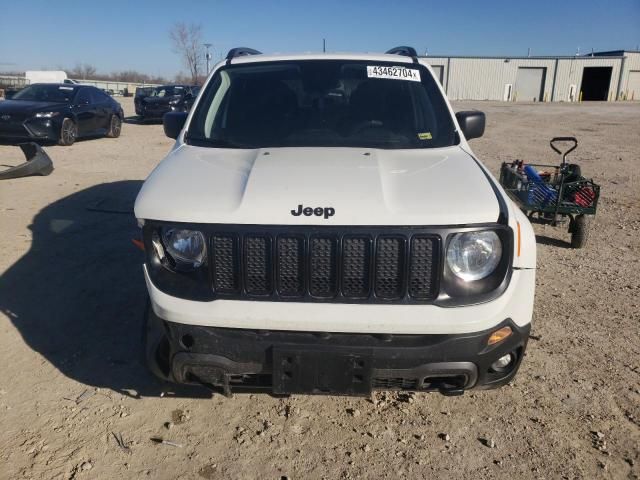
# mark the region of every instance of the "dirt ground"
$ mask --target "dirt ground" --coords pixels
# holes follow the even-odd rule
[[[141,265],[143,258],[130,242],[138,230],[130,209],[141,183],[172,145],[158,125],[125,124],[120,139],[92,139],[67,147],[47,147],[56,169],[51,175],[0,182],[0,479],[56,479],[381,478],[624,478],[640,478],[640,104],[522,105],[480,102],[456,103],[455,109],[480,108],[489,115],[486,136],[471,142],[476,153],[496,174],[502,160],[559,161],[547,145],[553,135],[576,135],[581,142],[574,156],[584,172],[602,185],[602,199],[587,250],[568,249],[569,234],[562,230],[538,225],[538,275],[533,330],[526,357],[515,381],[502,389],[449,398],[436,394],[377,393],[373,399],[301,396],[279,399],[264,395],[236,395],[231,400],[199,389],[177,389],[154,380],[141,364],[140,339],[145,293]],[[0,145],[0,165],[19,163],[19,149]],[[131,99],[120,99],[128,115],[133,112]],[[152,443],[151,437],[161,437],[178,445]]]

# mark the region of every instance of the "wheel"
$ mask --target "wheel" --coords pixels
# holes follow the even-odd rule
[[[571,170],[572,173],[577,177],[581,177],[581,166],[577,164],[570,164],[569,166]]]
[[[61,126],[60,136],[58,141],[59,145],[65,146],[69,146],[73,144],[76,140],[78,131],[77,126],[73,120],[69,118],[65,118]]]
[[[108,130],[106,136],[110,138],[116,138],[120,136],[122,125],[122,121],[118,115],[112,115],[110,121]]]
[[[565,178],[565,182],[569,183],[577,181],[581,178],[581,169],[580,165],[574,164],[570,164],[568,165],[567,166],[567,174]]]
[[[571,238],[571,247],[576,249],[585,247],[587,243],[589,235],[589,220],[587,216],[581,214],[575,217],[571,230],[572,235]]]

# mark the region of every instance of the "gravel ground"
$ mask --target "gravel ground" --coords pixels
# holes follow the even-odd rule
[[[120,139],[92,139],[67,147],[47,147],[56,167],[53,175],[0,182],[0,351],[0,479],[155,478],[159,479],[270,478],[552,478],[640,478],[640,261],[639,104],[521,105],[482,102],[456,103],[455,109],[479,108],[489,115],[486,136],[471,143],[476,153],[497,174],[501,161],[559,161],[546,144],[553,135],[576,135],[581,142],[573,158],[603,186],[601,203],[586,250],[568,249],[569,235],[561,229],[536,225],[539,267],[533,330],[526,357],[516,380],[502,389],[449,398],[435,394],[377,393],[373,399],[301,396],[280,399],[262,395],[211,396],[201,389],[179,389],[154,381],[141,364],[139,342],[145,297],[140,254],[130,243],[137,229],[130,211],[141,182],[171,146],[160,125],[125,124]],[[0,146],[0,165],[12,165],[21,161],[16,148]],[[152,443],[150,437],[161,437],[178,445]],[[127,113],[132,114],[131,99],[121,99]]]

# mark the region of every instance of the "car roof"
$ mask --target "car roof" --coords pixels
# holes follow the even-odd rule
[[[83,87],[90,87],[86,85],[73,84],[65,83],[54,83],[38,82],[29,85],[27,86],[42,85],[53,86],[64,87],[68,89],[77,89]]]
[[[414,63],[413,58],[409,56],[394,54],[364,53],[301,53],[296,54],[272,54],[246,55],[235,57],[231,60],[231,64],[252,63],[258,62],[281,61],[306,60],[354,60],[403,63],[409,64]]]

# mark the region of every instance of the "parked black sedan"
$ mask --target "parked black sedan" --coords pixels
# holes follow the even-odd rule
[[[120,134],[124,115],[120,104],[99,89],[91,86],[64,84],[33,84],[18,92],[12,99],[0,102],[0,139],[19,140],[26,139],[57,142],[61,145],[72,145],[77,138],[88,136],[101,135],[117,138]]]
[[[138,113],[144,120],[153,119],[162,119],[165,113],[172,111],[185,111],[185,102],[190,108],[190,105],[196,97],[192,92],[195,87],[187,85],[163,85],[165,86],[156,87],[150,95],[141,99],[140,104],[140,112]]]

